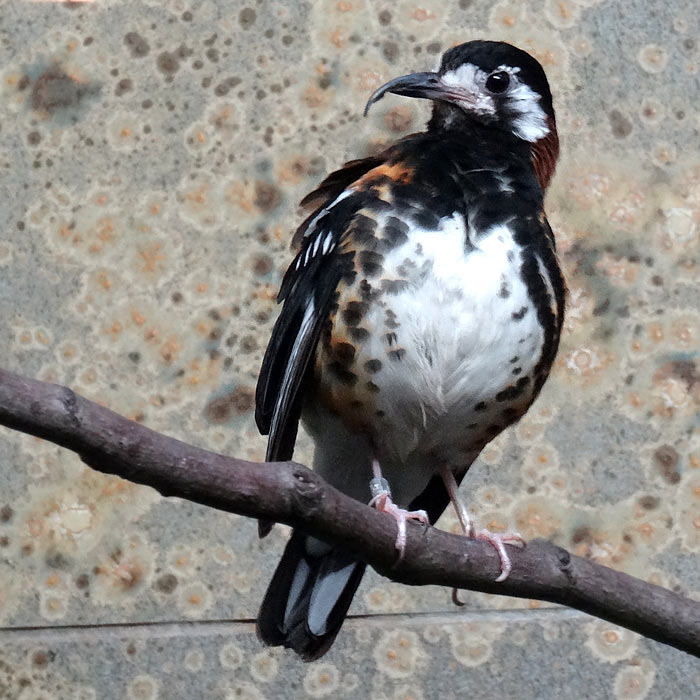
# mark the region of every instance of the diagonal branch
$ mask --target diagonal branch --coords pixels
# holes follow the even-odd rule
[[[500,565],[492,547],[483,541],[472,541],[432,528],[409,523],[406,556],[395,566],[395,525],[391,518],[339,492],[307,468],[292,462],[260,464],[219,455],[162,435],[79,396],[68,388],[29,379],[0,369],[0,424],[51,441],[77,453],[91,468],[152,487],[165,496],[176,496],[225,511],[286,523],[352,551],[389,579],[412,585],[433,584],[512,596],[545,600],[576,608],[700,657],[700,603],[644,581],[578,557],[546,541],[535,540],[522,550],[511,549],[512,571],[506,582],[494,583]]]

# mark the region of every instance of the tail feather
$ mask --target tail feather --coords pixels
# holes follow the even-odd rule
[[[365,569],[365,564],[356,560],[350,554],[327,545],[298,531],[294,530],[263,600],[258,616],[257,625],[258,635],[263,642],[272,646],[284,646],[292,649],[306,661],[311,661],[320,657],[329,649],[341,627]]]

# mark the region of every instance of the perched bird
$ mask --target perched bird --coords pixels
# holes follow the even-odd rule
[[[432,115],[425,131],[403,138],[378,155],[350,162],[326,178],[301,204],[313,210],[293,239],[298,251],[283,280],[278,300],[284,303],[264,357],[256,394],[256,421],[261,432],[269,435],[267,461],[291,459],[300,418],[315,443],[314,469],[339,490],[395,516],[399,557],[404,553],[406,518],[434,523],[452,500],[466,537],[489,540],[500,555],[502,581],[511,569],[504,542],[522,541],[519,536],[477,532],[457,494],[458,485],[484,446],[527,411],[545,382],[557,351],[564,310],[564,283],[556,258],[554,237],[543,210],[543,196],[553,174],[559,150],[551,92],[541,65],[527,53],[505,42],[472,41],[447,50],[437,71],[397,77],[374,92],[365,111],[387,93],[433,100]],[[294,530],[262,603],[256,627],[265,644],[289,646],[307,661],[325,654],[339,630],[366,566],[350,554]],[[261,537],[271,525],[260,523]]]

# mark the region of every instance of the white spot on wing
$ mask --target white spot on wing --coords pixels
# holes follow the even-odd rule
[[[296,366],[301,347],[313,324],[315,312],[315,305],[312,297],[308,303],[287,363],[279,394],[276,401],[275,408],[270,430],[270,435],[273,436],[279,428],[279,422],[281,418],[281,408],[287,400],[291,388],[290,383],[293,368]]]
[[[315,226],[320,218],[327,213],[336,205],[352,194],[353,194],[353,190],[345,190],[332,202],[324,208],[310,221],[305,233],[303,237],[308,237],[314,233]]]
[[[323,243],[323,247],[322,251],[324,255],[329,253],[334,247],[332,244],[333,234],[329,232],[326,236]]]

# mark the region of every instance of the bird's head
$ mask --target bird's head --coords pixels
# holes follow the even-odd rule
[[[405,96],[429,99],[433,101],[433,114],[428,127],[431,131],[456,131],[468,129],[470,125],[479,124],[509,134],[531,146],[536,173],[543,187],[548,186],[558,155],[558,139],[551,92],[543,69],[537,60],[523,50],[504,42],[472,41],[451,48],[443,56],[437,72],[423,72],[402,76],[388,82],[376,90],[367,103],[365,112],[388,92]]]

